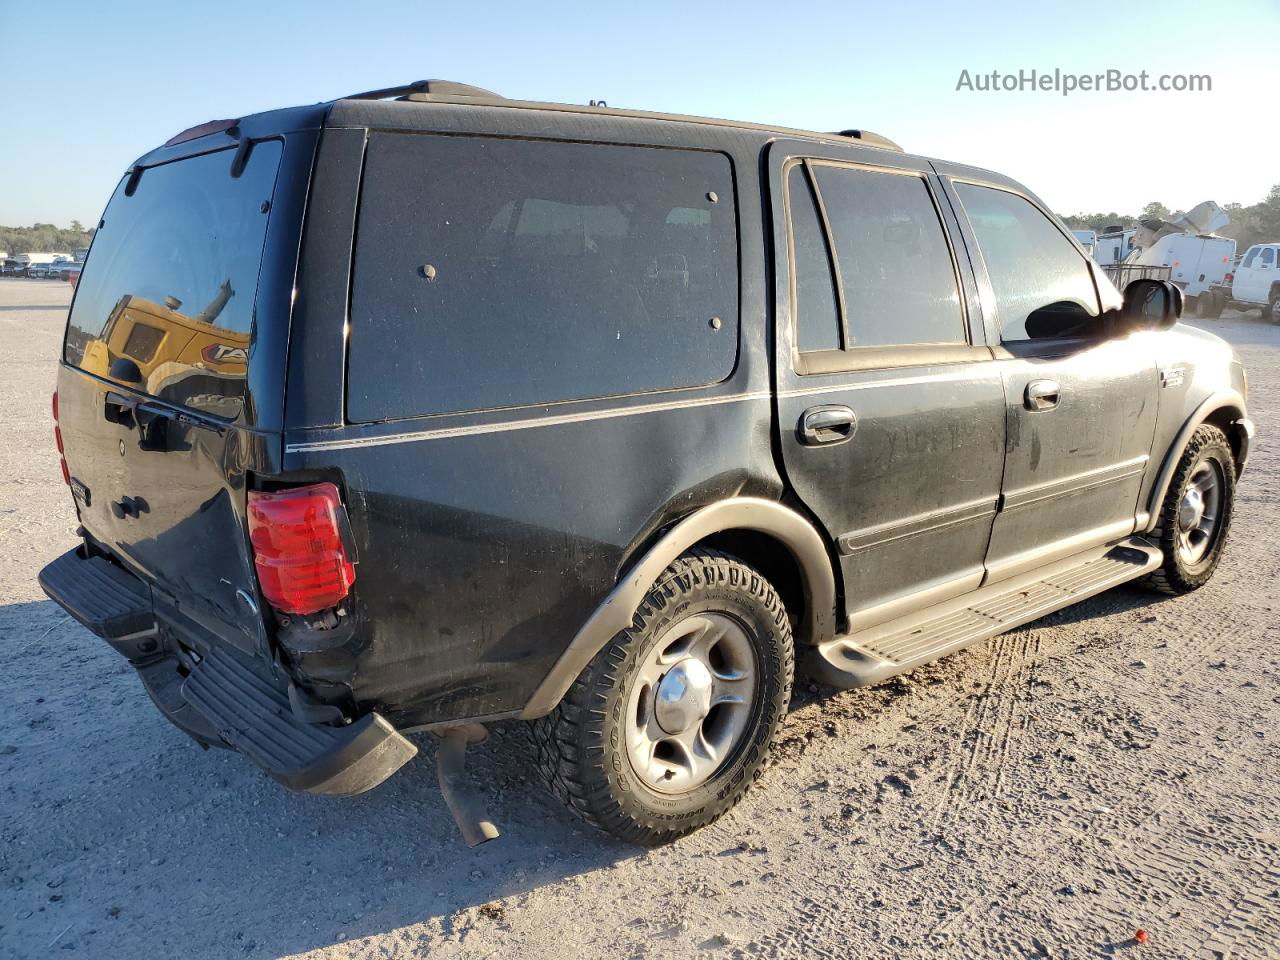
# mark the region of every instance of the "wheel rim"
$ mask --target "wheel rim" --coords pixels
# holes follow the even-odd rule
[[[1177,548],[1179,557],[1186,566],[1193,566],[1202,562],[1210,552],[1216,540],[1221,523],[1221,509],[1223,482],[1220,466],[1213,460],[1205,460],[1196,466],[1183,492],[1177,514]]]
[[[744,627],[736,620],[724,614],[710,613],[689,617],[669,629],[646,655],[633,682],[626,715],[627,752],[634,771],[650,788],[662,793],[683,793],[707,781],[733,756],[748,730],[756,693],[757,662],[755,650]]]

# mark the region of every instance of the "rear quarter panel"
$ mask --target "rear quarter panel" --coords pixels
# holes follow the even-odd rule
[[[351,632],[340,647],[300,657],[301,673],[351,683],[357,702],[382,708],[394,722],[420,724],[517,713],[616,581],[631,556],[661,528],[704,505],[736,494],[779,498],[783,489],[773,461],[764,250],[757,165],[764,138],[755,134],[666,122],[434,104],[417,112],[399,104],[337,105],[320,147],[307,225],[290,353],[285,468],[293,476],[332,476],[343,485],[359,556]],[[709,386],[641,395],[368,424],[344,424],[342,396],[352,239],[365,128],[370,127],[696,147],[723,151],[732,159],[737,197],[740,270],[737,364],[729,379]]]

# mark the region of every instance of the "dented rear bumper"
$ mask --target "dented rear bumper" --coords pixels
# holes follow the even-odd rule
[[[183,638],[174,623],[158,619],[150,587],[123,567],[78,548],[49,563],[38,576],[45,593],[91,631],[109,643],[133,665],[153,701],[166,717],[202,744],[229,747],[239,751],[291,790],[338,796],[358,794],[380,784],[416,754],[417,748],[376,711],[339,725],[310,722],[298,716],[288,677],[227,644]]]

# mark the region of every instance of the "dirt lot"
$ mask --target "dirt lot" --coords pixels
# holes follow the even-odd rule
[[[1236,314],[1206,325],[1236,344],[1250,368],[1253,413],[1262,434],[1240,490],[1231,548],[1212,585],[1177,601],[1125,587],[870,691],[827,695],[802,682],[768,775],[730,817],[668,848],[638,852],[578,827],[530,777],[522,729],[502,727],[471,761],[504,837],[473,852],[461,844],[436,789],[429,737],[411,765],[373,793],[346,802],[287,794],[235,753],[200,750],[159,716],[122,660],[42,597],[35,578],[41,565],[74,543],[72,502],[58,476],[48,408],[69,288],[54,282],[3,280],[0,285],[0,728],[0,955],[139,957],[505,957],[544,958],[736,956],[1279,957],[1280,948],[1280,498],[1280,329]],[[1131,939],[1139,927],[1150,932],[1145,948]]]

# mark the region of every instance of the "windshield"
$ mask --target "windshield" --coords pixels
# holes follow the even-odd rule
[[[233,148],[144,169],[131,196],[126,191],[127,177],[114,194],[97,233],[75,297],[64,349],[65,362],[151,395],[232,420],[239,414],[244,394],[259,268],[281,150],[279,140],[255,144],[239,177],[232,177]]]

